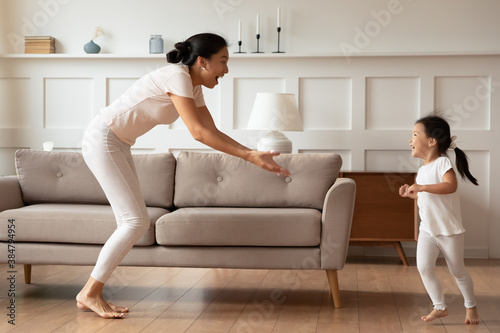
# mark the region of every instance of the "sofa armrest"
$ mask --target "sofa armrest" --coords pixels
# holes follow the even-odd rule
[[[321,269],[342,269],[345,263],[349,243],[355,199],[356,189],[356,185],[354,180],[349,178],[338,178],[327,193],[325,198],[322,215],[322,229],[320,249],[321,249]]]
[[[4,176],[0,178],[0,211],[5,211],[3,210],[18,208],[25,206],[22,196],[20,185],[17,176]]]

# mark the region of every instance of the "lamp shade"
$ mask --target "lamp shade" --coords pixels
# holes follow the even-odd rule
[[[247,129],[258,130],[285,131],[303,131],[302,122],[298,110],[294,94],[280,93],[259,92],[256,96],[247,127]]]

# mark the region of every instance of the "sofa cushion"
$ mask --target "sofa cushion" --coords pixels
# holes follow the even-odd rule
[[[276,175],[241,159],[227,154],[211,153],[181,152],[177,158],[174,205],[178,207],[216,206],[223,207],[296,207],[322,209],[327,190],[333,185],[339,173],[342,162],[340,155],[332,153],[286,154],[275,157],[276,162],[291,172],[290,177]]]
[[[16,166],[24,202],[29,204],[40,203],[76,203],[109,204],[99,184],[85,163],[81,153],[73,152],[51,152],[23,149],[16,152]],[[160,154],[147,154],[133,155],[143,195],[147,206],[170,208],[173,204],[173,184],[175,168],[175,159],[171,153],[162,153]]]
[[[48,204],[36,204],[16,209],[7,210],[0,213],[0,241],[8,240],[7,229],[8,219],[15,219],[15,242],[75,243],[90,244],[104,244],[116,228],[116,221],[110,205],[58,204],[46,203]],[[155,241],[154,225],[159,217],[170,211],[162,208],[148,207],[151,224],[149,231],[135,244],[142,246],[153,245]]]
[[[321,224],[321,212],[315,209],[301,208],[241,208],[197,207],[195,208],[182,208],[161,217],[156,224],[156,235],[157,243],[161,245],[217,246],[316,246],[320,244]]]

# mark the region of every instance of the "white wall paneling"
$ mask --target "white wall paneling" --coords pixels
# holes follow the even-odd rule
[[[12,148],[8,148],[0,147],[0,177],[2,176],[15,175],[16,173],[14,161],[13,157],[15,153],[16,150],[21,147]]]
[[[128,89],[133,83],[139,79],[139,76],[134,78],[107,78],[106,105],[109,105]]]
[[[419,103],[420,99],[420,81],[418,77],[368,77],[366,87],[366,128],[379,130],[390,129],[408,129],[411,125],[412,119],[418,118],[420,107]]]
[[[29,116],[28,111],[30,108],[30,100],[29,96],[30,88],[30,78],[21,78],[23,77],[13,78],[5,77],[0,79],[0,111],[0,128],[29,128]],[[12,98],[12,96],[20,96],[17,98]]]
[[[300,79],[299,92],[300,107],[304,130],[336,130],[340,129],[347,130],[351,129],[352,109],[352,78],[327,78],[302,78]]]
[[[365,166],[364,170],[377,171],[385,171],[390,170],[403,173],[408,172],[416,172],[418,168],[421,164],[419,159],[413,158],[409,149],[402,150],[365,150]]]
[[[45,78],[44,95],[44,128],[51,129],[84,129],[93,117],[93,83],[91,78]]]
[[[452,133],[458,136],[457,144],[469,154],[472,173],[480,180],[479,188],[466,183],[461,184],[464,223],[468,231],[466,239],[466,256],[500,257],[500,207],[494,198],[500,197],[500,177],[493,166],[500,164],[500,55],[440,55],[425,54],[356,56],[349,59],[340,54],[311,55],[277,54],[262,54],[230,55],[229,72],[215,89],[204,89],[207,104],[221,130],[247,146],[253,147],[262,133],[245,129],[257,91],[269,91],[295,93],[304,124],[304,131],[284,133],[293,141],[294,153],[337,152],[344,158],[343,170],[371,170],[399,172],[416,171],[420,161],[411,158],[408,145],[411,130],[416,119],[439,107],[452,121]],[[94,114],[114,100],[140,76],[165,64],[164,56],[57,55],[38,55],[0,56],[0,121],[0,174],[13,174],[13,152],[22,146],[41,150],[43,141],[55,141],[55,150],[67,151],[79,150],[84,128]],[[134,153],[148,153],[211,150],[192,139],[184,124],[179,120],[171,126],[159,126],[139,139],[134,147]],[[415,244],[404,244],[411,256]]]
[[[483,76],[474,76],[464,77],[460,76],[454,77],[435,77],[435,108],[440,110],[450,118],[450,122],[453,127],[457,129],[478,130],[486,130],[490,129],[490,103],[491,79],[489,75]]]
[[[463,223],[466,230],[467,246],[467,252],[469,256],[478,257],[483,257],[485,254],[484,244],[481,240],[486,240],[490,231],[487,224],[482,222],[488,220],[489,208],[496,209],[493,207],[489,207],[489,201],[498,207],[498,199],[490,198],[490,191],[495,181],[493,176],[493,182],[490,171],[490,151],[486,151],[477,149],[479,150],[464,150],[468,157],[471,171],[478,181],[480,186],[476,186],[468,182],[459,182],[459,188],[461,199],[461,206]],[[455,157],[453,152],[450,152],[450,158],[454,161]],[[498,217],[495,221],[490,221],[493,223],[500,223]]]

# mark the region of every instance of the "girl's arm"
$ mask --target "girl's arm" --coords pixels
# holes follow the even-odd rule
[[[434,194],[449,194],[454,193],[457,189],[457,180],[456,175],[453,169],[449,169],[443,176],[443,181],[442,183],[426,185],[421,185],[415,184],[411,186],[408,190],[411,192],[426,192]]]
[[[193,138],[198,141],[214,149],[243,159],[250,162],[263,169],[279,174],[290,175],[290,172],[277,164],[273,159],[274,155],[278,157],[279,153],[275,153],[254,151],[240,144],[219,131],[215,126],[212,117],[206,107],[197,108],[192,98],[183,97],[171,94],[169,95],[177,111],[184,122]]]

